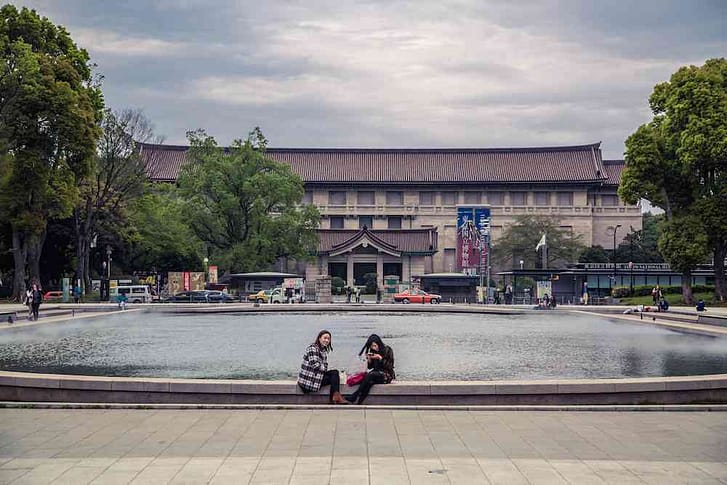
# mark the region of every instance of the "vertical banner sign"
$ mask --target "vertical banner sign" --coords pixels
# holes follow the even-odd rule
[[[457,269],[468,274],[476,274],[480,264],[480,242],[483,237],[484,228],[490,221],[490,207],[457,207]],[[487,247],[486,241],[483,241],[484,250],[486,255]]]
[[[186,271],[184,272],[183,273],[183,287],[185,291],[189,291],[191,288],[191,273]]]
[[[208,269],[209,281],[209,283],[216,284],[217,284],[218,280],[218,267],[215,265],[210,265]]]

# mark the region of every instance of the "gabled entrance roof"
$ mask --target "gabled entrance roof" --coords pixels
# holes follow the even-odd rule
[[[336,256],[347,252],[359,247],[372,247],[382,252],[398,257],[406,254],[429,255],[437,253],[437,232],[436,228],[401,230],[373,230],[365,227],[359,230],[345,230],[323,229],[318,230],[319,236],[318,254]]]

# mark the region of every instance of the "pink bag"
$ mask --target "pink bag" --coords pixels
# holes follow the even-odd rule
[[[346,381],[346,385],[349,386],[354,386],[360,384],[364,379],[366,375],[366,372],[358,372],[360,373],[353,374],[347,377]]]

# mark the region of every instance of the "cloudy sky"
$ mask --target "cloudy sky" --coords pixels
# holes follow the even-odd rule
[[[31,0],[11,3],[30,7],[67,28],[77,43],[88,50],[104,79],[103,88],[107,104],[113,108],[141,108],[167,143],[185,143],[185,131],[202,127],[224,145],[260,126],[273,147],[498,147],[582,144],[601,141],[605,158],[622,158],[624,139],[650,117],[647,101],[654,84],[666,80],[677,68],[727,54],[727,0],[534,1],[430,0],[231,1],[219,0]]]

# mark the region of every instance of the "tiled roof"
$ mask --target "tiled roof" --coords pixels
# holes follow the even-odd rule
[[[268,148],[266,153],[275,160],[289,164],[305,183],[334,184],[338,183],[381,184],[413,183],[426,184],[540,183],[555,182],[603,182],[607,177],[601,157],[600,143],[587,145],[562,147],[474,149],[344,149]],[[142,156],[147,159],[147,173],[150,179],[158,181],[174,181],[185,161],[186,146],[160,145],[142,145]]]
[[[607,180],[605,181],[605,185],[612,185],[619,186],[621,179],[621,175],[625,167],[625,160],[603,160],[604,167],[608,176]]]
[[[339,248],[345,243],[352,240],[363,232],[367,232],[396,250],[405,253],[427,253],[431,254],[437,251],[438,235],[436,228],[427,228],[423,229],[383,230],[372,230],[368,229],[352,230],[318,229],[319,238],[318,253],[327,253]]]

